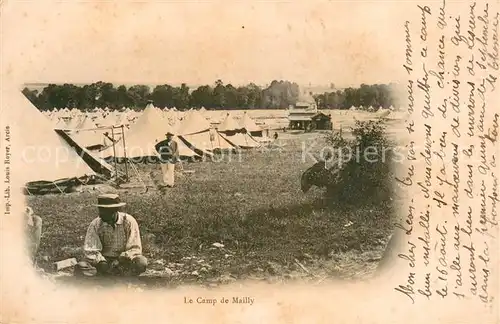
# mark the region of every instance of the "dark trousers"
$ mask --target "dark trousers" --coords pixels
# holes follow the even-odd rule
[[[75,270],[75,275],[90,276],[97,276],[95,275],[104,276],[108,275],[123,276],[136,276],[146,271],[147,265],[147,260],[144,256],[140,255],[134,258],[123,263],[119,263],[115,268],[110,268],[113,262],[118,260],[118,258],[109,257],[105,257],[107,263],[99,263],[97,264],[86,261],[81,261],[76,265]]]

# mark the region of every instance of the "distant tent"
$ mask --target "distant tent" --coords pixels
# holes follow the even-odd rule
[[[121,159],[126,157],[132,159],[147,157],[153,157],[158,158],[159,156],[155,148],[156,143],[164,139],[168,130],[172,131],[170,125],[161,117],[161,113],[150,102],[142,114],[134,124],[130,126],[130,129],[125,129],[125,150],[122,139],[115,144],[114,149],[112,145],[100,152],[100,156],[106,159],[114,157]],[[188,149],[179,148],[185,156],[192,157],[198,155]]]
[[[115,117],[111,114],[109,114],[103,118],[99,121],[100,127],[111,127],[115,125]]]
[[[73,116],[68,124],[67,129],[74,130],[74,129],[78,129],[80,124],[83,120],[78,116]]]
[[[93,121],[96,125],[96,126],[100,127],[104,127],[103,122],[104,124],[104,118],[101,116],[99,115],[94,118],[96,119],[93,119]]]
[[[96,174],[78,155],[54,130],[53,126],[23,94],[15,89],[8,90],[3,87],[2,92],[2,110],[10,124],[11,137],[15,139],[18,154],[14,154],[12,165],[16,167],[11,169],[16,183],[40,182],[42,181],[53,182],[64,179],[73,179]]]
[[[229,113],[227,113],[226,117],[220,125],[219,125],[218,129],[221,133],[222,132],[241,131],[245,128],[241,126],[231,117]]]
[[[68,125],[64,119],[65,118],[59,118],[55,125],[54,125],[53,129],[60,129],[64,130],[69,129]]]
[[[212,151],[217,150],[232,150],[234,147],[227,141],[216,131],[211,131],[211,126],[208,120],[201,115],[198,111],[190,110],[185,116],[182,122],[176,131],[179,139],[200,155],[212,155]]]
[[[85,148],[89,150],[100,150],[112,144],[111,141],[106,138],[103,133],[103,130],[90,130],[92,131],[85,130],[74,132],[68,135],[80,146]]]
[[[128,126],[130,123],[128,119],[127,113],[126,112],[122,112],[116,119],[115,126]]]
[[[262,137],[263,133],[262,128],[257,125],[252,118],[248,115],[246,111],[245,111],[241,120],[240,124],[241,128],[245,129],[251,136],[256,137]]]
[[[234,146],[242,148],[250,148],[259,147],[260,143],[249,134],[231,117],[228,112],[225,119],[218,128],[218,130],[221,134],[221,136]]]
[[[77,129],[93,129],[97,128],[97,125],[92,121],[90,117],[86,116],[82,118],[81,121],[78,126]]]
[[[78,129],[70,133],[71,138],[75,140],[79,145],[88,149],[93,150],[101,149],[108,146],[111,141],[106,138],[103,133],[108,131],[108,129],[99,129],[97,125],[93,122],[89,116],[85,116],[82,121],[78,127]]]

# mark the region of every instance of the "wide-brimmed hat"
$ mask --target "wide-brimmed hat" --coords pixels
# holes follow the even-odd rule
[[[165,135],[173,135],[171,136],[175,135],[171,132],[166,132]]]
[[[103,194],[98,196],[98,202],[96,206],[102,208],[117,208],[122,207],[126,205],[126,203],[120,201],[120,199],[119,195],[115,194]]]

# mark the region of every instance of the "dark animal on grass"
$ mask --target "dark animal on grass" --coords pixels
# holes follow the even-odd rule
[[[324,160],[320,160],[304,172],[301,177],[301,189],[305,194],[312,186],[316,186],[320,188],[327,188],[333,186],[338,182],[339,172],[342,168],[336,162],[331,168],[327,168]]]

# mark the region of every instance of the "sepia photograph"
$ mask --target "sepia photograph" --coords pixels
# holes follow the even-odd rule
[[[498,5],[467,2],[453,7],[444,1],[429,5],[378,1],[258,2],[54,2],[46,5],[7,1],[2,8],[2,48],[2,116],[3,204],[2,245],[22,247],[2,259],[2,272],[13,278],[18,263],[27,265],[39,281],[49,284],[54,293],[68,291],[114,292],[106,301],[144,294],[192,289],[176,298],[174,304],[223,307],[227,304],[258,307],[266,294],[249,293],[252,284],[277,289],[291,296],[295,284],[308,289],[339,289],[336,298],[354,303],[364,286],[370,299],[390,300],[393,313],[400,302],[407,307],[436,300],[451,304],[466,301],[486,310],[483,318],[494,319],[498,225],[496,218],[497,186],[496,169],[498,110],[495,105],[498,50]],[[356,320],[358,311],[344,309],[339,318]],[[62,322],[81,317],[66,317],[44,315],[44,322],[56,317]],[[381,289],[373,286],[383,277],[392,281]],[[112,318],[112,322],[127,322],[126,313]],[[390,319],[381,312],[376,322]],[[7,302],[13,310],[19,299]],[[23,237],[19,244],[10,239]]]
[[[19,101],[16,107],[30,131],[23,135],[26,162],[37,166],[25,171],[26,220],[33,266],[44,276],[60,281],[105,283],[120,282],[142,287],[159,287],[193,283],[213,287],[242,279],[274,281],[305,280],[319,282],[329,278],[361,279],[374,274],[391,235],[396,197],[392,191],[391,150],[402,130],[401,121],[405,114],[394,95],[397,84],[363,84],[337,89],[334,84],[314,88],[286,80],[273,80],[267,85],[259,86],[250,81],[245,85],[235,85],[218,80],[214,84],[200,85],[191,90],[189,85],[120,85],[102,81],[83,85],[69,84],[27,85],[17,93]]]
[[[285,282],[299,280],[319,282],[332,278],[351,280],[373,276],[392,233],[395,197],[392,191],[391,148],[401,136],[406,109],[398,96],[403,86],[382,73],[375,77],[356,70],[339,73],[316,72],[315,60],[293,58],[263,75],[258,68],[241,74],[239,64],[255,64],[264,58],[250,57],[248,51],[264,51],[266,45],[258,42],[245,53],[228,45],[232,51],[219,69],[200,72],[200,83],[190,74],[162,75],[158,71],[150,82],[148,74],[142,75],[143,84],[107,72],[108,77],[91,82],[71,81],[85,78],[89,71],[77,69],[73,77],[61,82],[26,82],[8,97],[19,99],[6,110],[15,110],[18,117],[13,126],[30,130],[15,137],[22,142],[24,192],[27,207],[25,213],[33,265],[41,275],[63,282],[91,282],[99,286],[114,281],[141,287],[164,287],[193,283],[213,287],[243,279]],[[157,49],[169,49],[173,31],[157,33],[155,42],[144,46],[158,46],[150,54],[142,53],[140,59],[157,62],[170,59],[158,53]],[[261,33],[259,23],[232,25],[228,34],[246,42],[251,35]],[[358,68],[358,60],[341,51],[329,71],[337,71],[343,62]],[[225,48],[213,40],[204,45]],[[195,70],[199,62],[185,61]],[[351,42],[347,37],[336,42]]]

